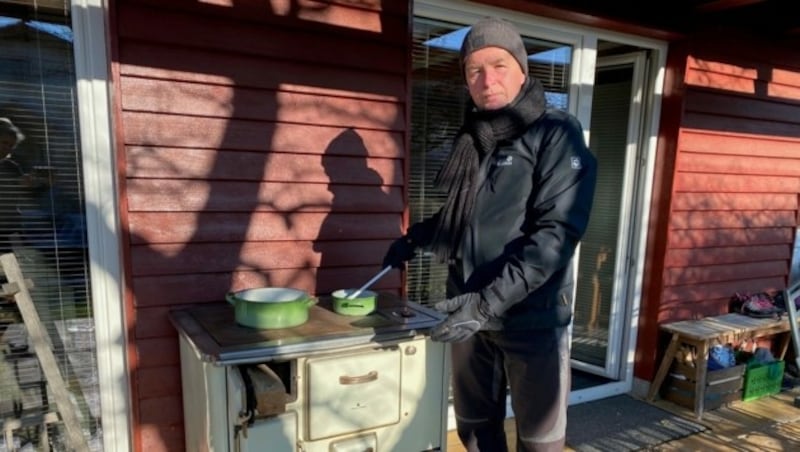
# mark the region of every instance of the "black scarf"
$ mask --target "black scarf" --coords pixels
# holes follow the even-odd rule
[[[447,197],[440,213],[431,249],[442,263],[455,256],[461,242],[464,226],[472,216],[477,188],[475,179],[481,162],[494,151],[498,141],[512,139],[522,135],[529,127],[544,111],[546,105],[543,86],[537,79],[528,78],[516,98],[507,106],[499,109],[482,111],[477,109],[472,101],[469,102],[464,124],[457,134],[449,157],[439,172],[434,182],[437,188],[447,192]]]

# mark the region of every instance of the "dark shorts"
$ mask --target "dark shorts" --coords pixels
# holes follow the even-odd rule
[[[544,330],[480,332],[464,342],[451,344],[454,405],[459,437],[469,451],[507,451],[504,429],[506,414],[506,395],[510,391],[512,408],[516,427],[518,451],[562,451],[565,445],[566,415],[570,384],[570,375],[568,349],[568,336],[566,328]]]

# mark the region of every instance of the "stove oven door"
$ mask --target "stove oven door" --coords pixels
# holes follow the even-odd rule
[[[278,415],[266,416],[255,416],[251,424],[245,416],[247,403],[246,388],[239,369],[235,366],[227,368],[228,387],[227,385],[228,415],[232,433],[232,444],[230,450],[234,452],[260,452],[264,451],[277,452],[296,452],[298,414],[290,410]]]
[[[359,353],[310,358],[306,361],[307,377],[307,425],[308,439],[312,441],[398,423],[400,419],[401,353],[398,347],[375,349]]]
[[[239,430],[236,434],[234,452],[261,452],[265,451],[276,452],[296,452],[296,434],[297,412],[287,412],[280,415],[255,420],[246,430]]]

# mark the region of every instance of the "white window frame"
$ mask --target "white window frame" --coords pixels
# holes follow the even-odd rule
[[[91,296],[94,321],[100,395],[101,420],[104,450],[121,451],[131,450],[131,416],[129,386],[129,369],[126,357],[126,333],[122,287],[123,276],[121,258],[119,209],[118,205],[119,193],[115,184],[116,168],[111,119],[110,83],[108,48],[108,9],[104,0],[72,0],[71,9],[74,40],[75,74],[77,85],[78,113],[85,194],[87,237],[90,264]]]

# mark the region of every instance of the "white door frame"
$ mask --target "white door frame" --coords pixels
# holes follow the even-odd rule
[[[628,248],[619,247],[617,251],[623,259],[615,270],[615,298],[627,299],[625,306],[616,313],[617,320],[612,324],[617,333],[613,339],[609,338],[609,348],[612,342],[619,348],[618,359],[613,365],[619,370],[616,381],[594,387],[573,391],[570,395],[570,404],[576,404],[632,392],[635,383],[633,374],[644,271],[647,235],[656,157],[656,152],[666,60],[667,44],[659,41],[640,40],[633,38],[630,42],[615,33],[601,33],[598,38],[637,46],[649,53],[649,60],[642,54],[636,58],[643,58],[642,71],[633,77],[642,77],[642,83],[634,83],[644,89],[635,95],[631,113],[636,112],[641,118],[641,122],[629,121],[628,133],[630,146],[632,141],[640,143],[638,149],[628,149],[624,192],[631,197],[623,206],[622,218],[631,218],[630,222],[621,225],[619,236],[628,238]],[[598,64],[613,64],[613,59],[603,59]],[[647,384],[638,384],[643,388]]]

